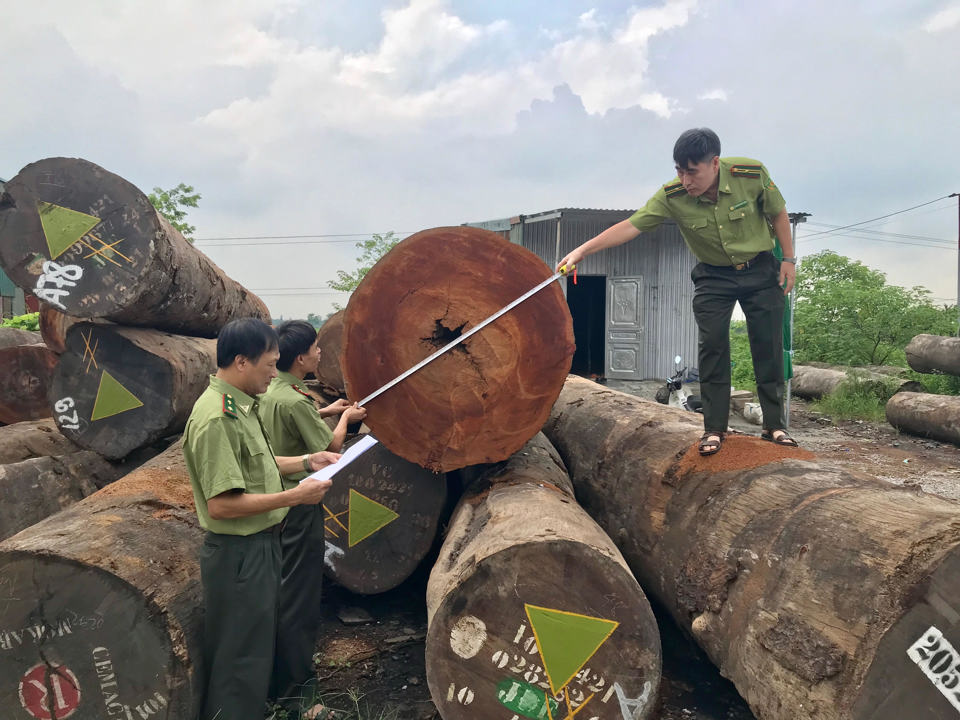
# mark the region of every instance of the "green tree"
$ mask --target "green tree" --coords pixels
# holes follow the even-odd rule
[[[196,228],[186,222],[187,212],[184,208],[196,208],[202,196],[194,190],[193,186],[181,183],[171,190],[164,190],[159,187],[155,187],[148,197],[151,203],[159,213],[165,217],[189,242],[193,242],[192,235]]]
[[[909,289],[887,285],[885,274],[831,251],[825,251],[805,258],[798,266],[796,300],[794,315],[794,360],[799,363],[817,361],[853,366],[888,364],[906,366],[904,348],[914,335],[924,332],[954,334],[956,330],[955,322],[951,328],[945,312],[932,304],[929,291],[920,287]]]
[[[362,251],[357,261],[359,266],[355,271],[349,273],[342,270],[337,271],[337,279],[328,281],[329,287],[335,290],[347,292],[352,292],[377,261],[400,241],[392,230],[384,234],[373,234],[370,239],[356,243],[356,247]]]

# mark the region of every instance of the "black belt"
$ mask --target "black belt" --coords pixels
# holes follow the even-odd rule
[[[759,253],[752,258],[743,263],[737,264],[731,266],[734,270],[741,271],[749,268],[755,265],[771,253],[765,251]]]
[[[283,521],[254,534],[271,534],[278,537],[282,534],[283,528],[285,524],[285,519]]]

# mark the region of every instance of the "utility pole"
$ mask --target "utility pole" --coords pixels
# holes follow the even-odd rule
[[[952,193],[949,197],[958,197],[958,255],[957,278],[958,283],[957,287],[958,323],[958,329],[957,333],[960,338],[960,193]]]
[[[787,213],[791,224],[791,232],[794,257],[799,258],[796,236],[797,224],[804,223],[811,214],[804,212]],[[788,351],[790,360],[791,374],[792,376],[793,358],[794,311],[796,287],[794,286],[789,295],[789,328],[790,338]],[[784,415],[784,425],[789,430],[790,424],[791,379],[787,377],[786,384]],[[960,280],[960,274],[957,279]]]

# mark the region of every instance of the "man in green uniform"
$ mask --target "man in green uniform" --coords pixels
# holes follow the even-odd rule
[[[207,531],[200,552],[201,579],[205,608],[205,623],[203,643],[205,680],[199,720],[262,720],[273,668],[280,576],[280,533],[289,508],[320,503],[332,481],[311,479],[284,491],[280,473],[292,473],[308,465],[313,471],[338,460],[337,453],[319,452],[303,457],[275,456],[261,425],[256,396],[265,391],[276,372],[278,337],[272,328],[256,318],[234,319],[220,330],[217,343],[217,372],[194,406],[183,435],[183,450],[193,489],[196,510],[201,526]]]
[[[746,318],[764,427],[761,437],[784,446],[797,447],[797,443],[784,431],[782,322],[786,295],[795,283],[795,263],[788,215],[783,197],[760,162],[742,157],[720,158],[720,140],[712,130],[701,128],[685,131],[676,142],[673,155],[678,176],[658,190],[645,206],[630,217],[582,244],[561,260],[558,266],[578,264],[586,255],[633,240],[642,232],[654,229],[666,219],[674,219],[689,248],[700,262],[690,274],[695,286],[693,308],[699,331],[699,367],[705,431],[699,443],[700,454],[709,455],[718,452],[727,429],[730,392],[729,325],[735,303],[739,301]],[[785,256],[779,261],[771,252],[775,247],[774,233]]]
[[[321,505],[302,505],[289,510],[281,539],[282,565],[278,628],[272,696],[297,717],[313,703],[315,676],[313,661],[317,634],[321,620],[320,605],[324,560],[324,519]],[[261,414],[266,432],[276,452],[281,455],[308,457],[310,453],[322,450],[341,451],[348,424],[362,420],[367,413],[342,399],[318,412],[303,383],[307,373],[316,371],[320,353],[316,328],[304,321],[289,321],[278,326],[279,348],[278,373],[261,399]],[[305,467],[283,476],[284,488],[294,488],[308,473]],[[332,432],[322,418],[339,412],[342,416]]]

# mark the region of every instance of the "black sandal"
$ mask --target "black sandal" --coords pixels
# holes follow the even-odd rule
[[[707,431],[700,437],[698,449],[701,456],[707,456],[715,454],[720,450],[725,433],[720,431]],[[719,438],[715,440],[710,438]]]
[[[773,442],[774,444],[786,447],[798,448],[799,444],[781,428],[776,430],[766,430],[762,431],[760,438],[767,441]],[[779,431],[781,434],[775,438],[774,434]]]

